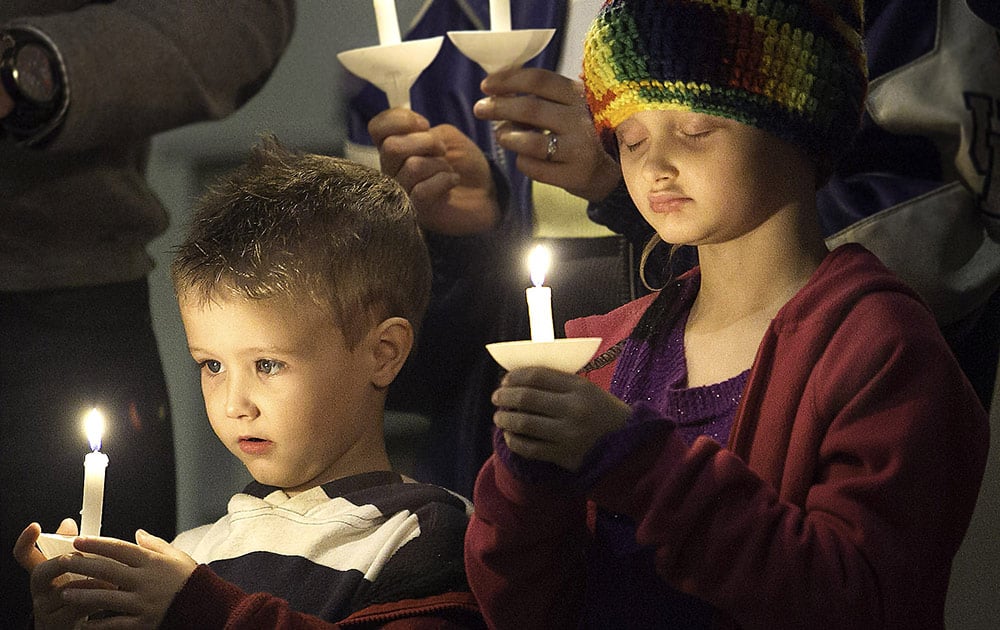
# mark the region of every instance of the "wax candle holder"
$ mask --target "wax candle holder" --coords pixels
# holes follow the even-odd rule
[[[357,76],[373,84],[387,94],[390,107],[399,107],[410,108],[410,89],[420,75],[436,57],[443,42],[443,36],[407,41],[396,44],[378,45],[343,51],[337,54],[337,58],[346,69]]]
[[[56,534],[41,533],[36,544],[46,558],[50,558],[75,552],[73,545],[76,536],[71,536]]]
[[[448,37],[463,54],[477,63],[487,74],[519,67],[540,53],[547,46],[556,29],[517,29],[504,31],[447,31]]]
[[[564,338],[547,341],[512,341],[487,344],[486,348],[496,362],[508,371],[523,367],[545,367],[574,374],[585,366],[595,354],[603,339],[595,337],[582,337],[580,338]]]

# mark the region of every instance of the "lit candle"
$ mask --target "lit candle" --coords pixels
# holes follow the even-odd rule
[[[510,4],[509,0],[490,0],[490,27],[492,31],[508,31],[512,30]]]
[[[380,45],[391,45],[401,43],[401,38],[395,4],[395,0],[373,0],[374,7],[379,40]]]
[[[551,302],[551,289],[543,285],[550,262],[550,256],[548,250],[544,246],[538,245],[532,251],[529,258],[530,273],[533,286],[526,289],[526,295],[528,306],[531,341],[554,341],[554,332]]]
[[[101,528],[105,479],[105,472],[108,462],[108,457],[100,451],[104,428],[104,417],[98,409],[94,408],[87,413],[84,420],[87,435],[92,451],[85,456],[85,473],[80,532],[80,536],[99,536]]]

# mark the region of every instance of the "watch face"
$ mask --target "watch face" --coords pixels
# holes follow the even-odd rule
[[[13,66],[13,78],[22,94],[27,98],[39,104],[49,104],[55,96],[56,89],[52,70],[48,56],[42,47],[34,44],[26,44],[17,52]]]

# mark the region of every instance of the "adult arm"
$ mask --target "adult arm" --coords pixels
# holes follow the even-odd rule
[[[237,109],[261,88],[275,66],[293,31],[294,0],[214,0],[207,2],[144,2],[137,0],[120,0],[113,2],[90,3],[73,12],[15,18],[2,26],[32,30],[53,44],[65,68],[70,105],[62,125],[46,146],[49,151],[84,152],[99,146],[126,144],[196,121],[222,118]]]

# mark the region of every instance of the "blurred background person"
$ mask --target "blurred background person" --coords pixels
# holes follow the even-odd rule
[[[577,79],[582,55],[582,33],[601,5],[599,0],[578,0],[574,2],[515,2],[511,3],[513,29],[556,28],[553,40],[512,79],[515,85],[498,85],[511,98],[497,123],[477,109],[485,72],[445,39],[440,52],[411,90],[411,110],[388,110],[383,92],[357,79],[348,78],[346,156],[374,165],[398,179],[409,191],[427,234],[435,270],[432,300],[415,353],[390,396],[389,409],[409,413],[419,440],[414,442],[415,474],[470,496],[476,471],[490,453],[489,397],[500,373],[484,345],[502,339],[525,339],[528,335],[523,289],[529,278],[525,261],[530,237],[614,234],[586,218],[587,199],[603,199],[621,179],[616,164],[597,142]],[[489,29],[489,1],[472,0],[459,2],[433,1],[423,3],[404,39],[430,38],[454,30]],[[547,133],[533,154],[520,148]],[[560,212],[551,222],[543,220],[539,208]],[[550,137],[557,146],[553,155],[547,155]],[[557,185],[542,189],[538,182]],[[555,159],[575,155],[575,161]],[[523,91],[523,100],[512,96]]]
[[[45,531],[54,531],[62,517],[75,516],[81,504],[82,458],[89,447],[82,429],[82,414],[95,405],[106,415],[105,449],[110,452],[102,533],[130,540],[139,526],[171,536],[176,528],[174,445],[168,396],[150,316],[147,278],[153,264],[145,246],[167,227],[167,213],[144,178],[150,140],[157,133],[197,121],[222,118],[238,108],[262,88],[292,35],[294,1],[189,3],[117,1],[45,0],[7,3],[0,7],[0,134],[0,393],[0,430],[5,446],[0,462],[0,546],[9,551],[26,521],[39,518]],[[0,626],[22,627],[30,608],[25,574],[6,551],[2,556]]]

